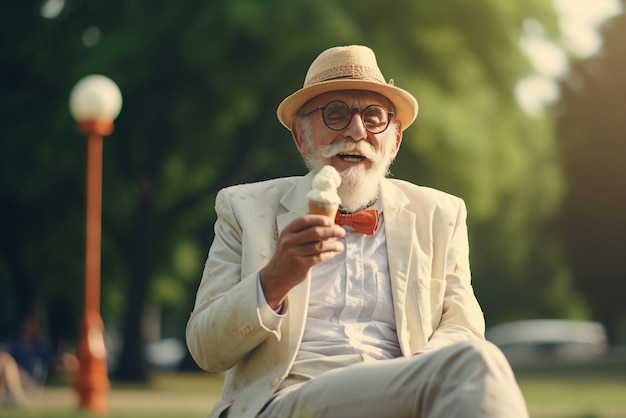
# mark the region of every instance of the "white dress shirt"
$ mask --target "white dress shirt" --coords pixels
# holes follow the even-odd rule
[[[326,262],[314,266],[311,271],[311,293],[304,333],[298,354],[290,373],[291,379],[285,380],[283,387],[294,383],[293,378],[308,379],[325,371],[358,362],[392,358],[402,356],[396,332],[385,236],[384,218],[380,206],[376,204],[372,208],[379,209],[379,225],[373,236],[357,233],[351,226],[344,226],[347,235],[342,239],[345,250]],[[264,325],[272,329],[277,329],[284,315],[275,313],[266,302],[259,281],[258,288],[258,301]]]

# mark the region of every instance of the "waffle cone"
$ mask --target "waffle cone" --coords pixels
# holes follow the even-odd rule
[[[338,204],[328,204],[309,200],[309,214],[313,214],[326,216],[334,220],[338,209]]]

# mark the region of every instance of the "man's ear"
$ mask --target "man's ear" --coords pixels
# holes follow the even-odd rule
[[[395,146],[393,150],[393,153],[394,159],[399,151],[402,140],[403,135],[403,131],[402,128],[399,124],[396,130],[396,135]]]

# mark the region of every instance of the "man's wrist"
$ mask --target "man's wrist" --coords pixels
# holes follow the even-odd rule
[[[270,329],[276,329],[279,327],[280,323],[286,312],[286,303],[281,303],[275,310],[270,306],[265,298],[260,279],[260,274],[257,278],[257,303],[262,323]]]

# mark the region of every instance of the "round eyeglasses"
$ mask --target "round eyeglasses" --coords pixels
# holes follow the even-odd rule
[[[309,116],[319,110],[322,110],[322,117],[325,124],[329,129],[336,131],[341,131],[348,127],[355,113],[360,113],[365,129],[372,134],[376,134],[381,133],[386,130],[389,125],[391,119],[395,116],[395,112],[390,112],[380,105],[373,104],[361,109],[350,108],[344,101],[334,100],[323,106],[320,106],[302,115],[304,117]]]

